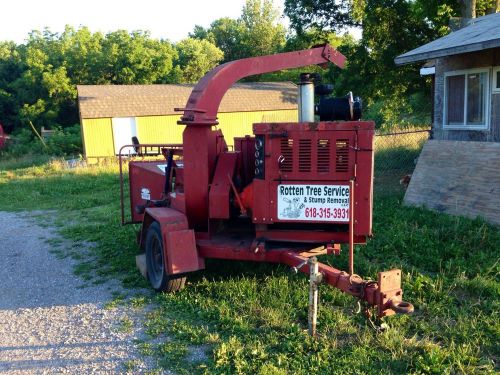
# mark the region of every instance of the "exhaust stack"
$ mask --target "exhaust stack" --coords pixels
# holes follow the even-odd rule
[[[315,107],[314,102],[314,85],[313,81],[314,77],[314,74],[308,73],[300,73],[300,81],[298,85],[298,122],[314,122]]]

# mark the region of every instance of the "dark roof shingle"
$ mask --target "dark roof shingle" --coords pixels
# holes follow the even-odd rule
[[[469,25],[465,27],[433,41],[401,55],[395,58],[395,64],[400,65],[435,58],[464,53],[477,51],[490,48],[500,47],[500,13],[495,13],[471,20]]]
[[[174,108],[184,108],[194,85],[178,84],[160,84],[156,85],[77,85],[80,115],[82,119],[95,118],[145,116],[180,114],[174,111]],[[297,86],[290,82],[276,82],[262,83],[238,83],[228,90],[220,105],[219,112],[241,112],[275,110],[292,109],[297,109]]]

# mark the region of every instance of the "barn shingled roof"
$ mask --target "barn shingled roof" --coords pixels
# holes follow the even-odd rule
[[[159,84],[155,85],[77,85],[80,114],[82,119],[116,117],[132,117],[179,114],[173,108],[184,108],[194,85],[182,84]],[[297,86],[290,82],[261,82],[257,83],[237,83],[225,95],[219,108],[219,112],[241,112],[275,110],[297,109]]]
[[[477,51],[492,48],[500,47],[500,13],[497,13],[470,20],[469,25],[465,27],[401,55],[395,58],[395,64],[400,65],[441,57]]]

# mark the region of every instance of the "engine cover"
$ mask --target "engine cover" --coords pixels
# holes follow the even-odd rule
[[[354,181],[354,232],[358,242],[365,242],[362,237],[371,236],[372,224],[373,169],[374,155],[373,151],[374,123],[361,121],[347,122],[291,123],[254,124],[256,168],[253,186],[254,192],[252,219],[255,224],[265,225],[266,238],[274,230],[282,231],[290,229],[301,232],[301,239],[308,237],[306,232],[332,241],[343,242],[348,232],[350,191],[350,181]],[[290,240],[298,240],[291,235]]]

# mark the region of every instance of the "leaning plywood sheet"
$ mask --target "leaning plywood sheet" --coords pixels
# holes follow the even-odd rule
[[[422,206],[455,215],[465,216],[474,218],[479,216],[494,224],[500,225],[500,143],[484,142],[442,141],[430,140],[425,145],[420,156],[404,199],[405,204]]]

